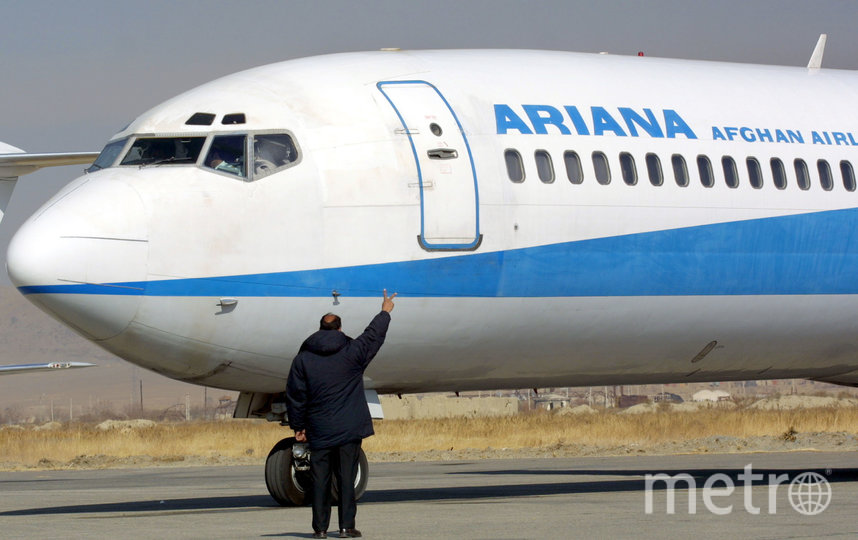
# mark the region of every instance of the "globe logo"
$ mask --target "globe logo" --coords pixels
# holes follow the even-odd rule
[[[813,472],[804,472],[795,477],[791,482],[788,489],[788,494],[790,503],[795,510],[804,515],[811,516],[820,514],[825,510],[831,501],[832,490],[828,481],[820,474]]]

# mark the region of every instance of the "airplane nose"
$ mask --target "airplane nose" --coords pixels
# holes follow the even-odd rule
[[[147,276],[148,238],[144,207],[139,195],[129,184],[117,179],[90,180],[85,178],[76,186],[66,189],[52,199],[23,224],[11,240],[7,254],[7,270],[11,280],[28,299],[40,308],[94,340],[105,340],[120,334],[136,316],[143,290],[142,283]]]

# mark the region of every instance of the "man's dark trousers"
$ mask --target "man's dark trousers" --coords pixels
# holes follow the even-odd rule
[[[313,518],[313,528],[315,532],[327,531],[330,522],[331,498],[331,473],[335,475],[339,488],[339,498],[338,515],[340,529],[355,529],[356,506],[354,483],[357,472],[361,440],[357,440],[343,445],[327,448],[312,450],[310,458],[313,481],[312,496]]]

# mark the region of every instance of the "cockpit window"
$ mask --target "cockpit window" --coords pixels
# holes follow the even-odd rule
[[[115,162],[128,140],[127,138],[115,141],[109,143],[105,147],[91,166],[85,170],[87,172],[94,172],[112,166]]]
[[[196,164],[206,137],[142,137],[136,139],[119,165],[167,165]]]
[[[215,118],[216,114],[209,113],[197,112],[192,115],[185,123],[187,125],[203,125],[207,126],[212,124]]]
[[[109,142],[87,172],[91,172],[116,165],[129,166],[194,165],[205,169],[249,181],[264,178],[296,164],[301,161],[301,153],[291,134],[282,132],[274,133],[269,131],[260,133],[198,134],[183,136],[134,136]]]
[[[244,113],[232,113],[224,115],[221,122],[223,125],[246,124],[246,117]]]
[[[254,179],[262,178],[290,165],[297,160],[298,154],[291,137],[286,134],[263,134],[265,135],[254,135]]]
[[[214,137],[205,160],[204,165],[209,168],[244,178],[246,177],[245,164],[245,147],[246,135],[223,135]]]

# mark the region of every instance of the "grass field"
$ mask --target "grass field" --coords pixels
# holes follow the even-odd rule
[[[799,410],[705,409],[694,412],[657,411],[632,415],[609,411],[580,415],[561,415],[544,412],[525,413],[499,418],[460,418],[425,420],[389,420],[375,422],[376,435],[364,441],[364,448],[372,459],[373,454],[445,451],[452,449],[487,449],[558,448],[569,445],[609,448],[625,445],[644,448],[662,443],[684,441],[714,436],[745,438],[763,436],[784,438],[803,433],[837,433],[858,434],[858,407],[828,407]],[[292,434],[289,429],[265,421],[230,420],[213,422],[164,423],[145,428],[100,430],[93,425],[63,424],[52,429],[6,428],[0,430],[0,468],[83,466],[104,466],[105,458],[128,458],[134,456],[147,456],[156,462],[183,461],[189,457],[262,462],[277,441]]]

